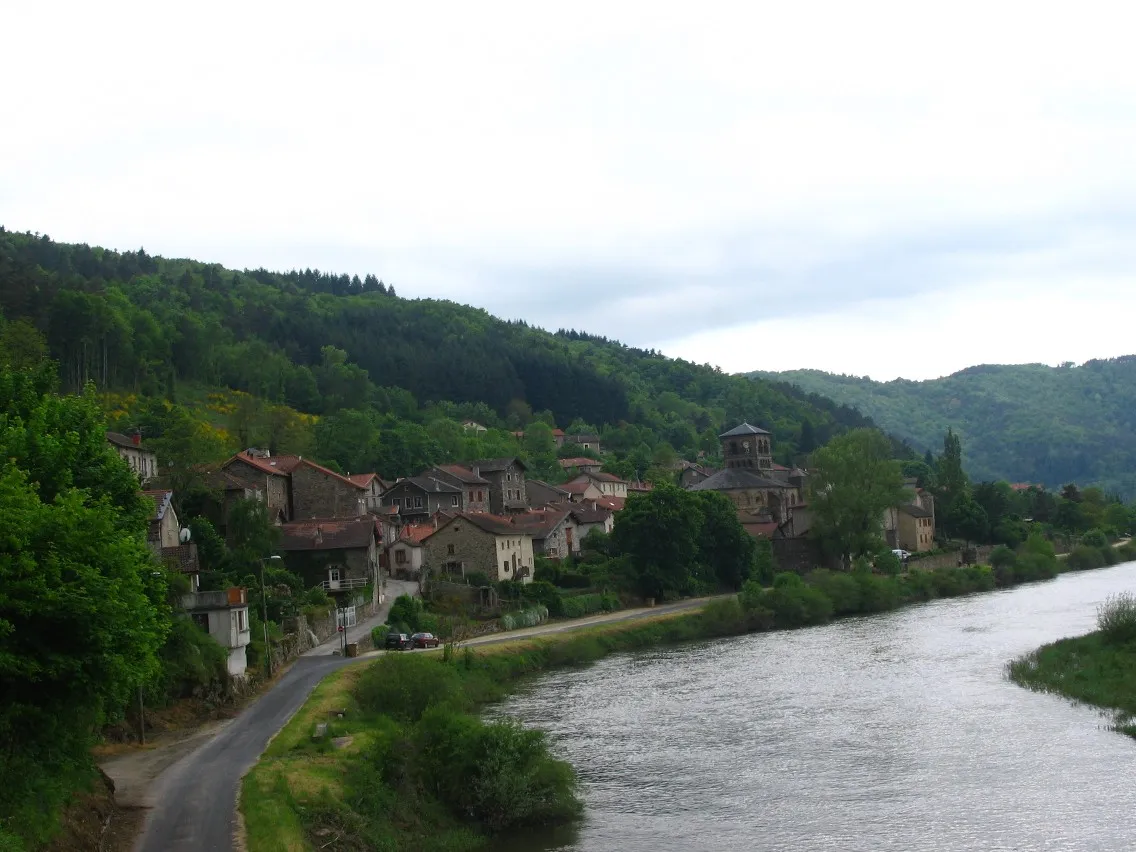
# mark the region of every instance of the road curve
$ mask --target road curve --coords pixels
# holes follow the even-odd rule
[[[268,691],[214,737],[163,772],[152,794],[153,807],[148,815],[134,852],[230,852],[235,848],[237,800],[240,780],[263,752],[272,736],[282,728],[326,675],[356,661],[326,654],[326,649],[314,650],[294,661],[293,665]],[[648,608],[622,611],[565,622],[559,622],[471,640],[463,644],[481,646],[579,630],[600,624],[623,622],[699,608],[714,598],[699,598]],[[365,658],[382,652],[370,652]]]

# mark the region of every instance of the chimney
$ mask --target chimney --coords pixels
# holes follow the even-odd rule
[[[140,431],[136,430],[131,436],[133,445],[136,447],[139,447],[141,442],[141,435]]]

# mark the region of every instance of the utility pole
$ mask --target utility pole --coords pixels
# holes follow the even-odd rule
[[[264,638],[266,669],[268,677],[271,678],[272,674],[272,668],[271,649],[269,643],[267,629],[267,591],[265,583],[265,565],[267,560],[281,560],[280,555],[273,555],[265,559],[261,558],[262,604],[262,623]]]

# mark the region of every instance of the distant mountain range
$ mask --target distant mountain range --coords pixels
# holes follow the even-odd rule
[[[940,379],[922,381],[898,380],[887,382],[811,370],[751,373],[751,377],[780,382],[854,408],[892,434],[909,442],[915,450],[941,452],[943,435],[949,426],[961,435],[967,471],[974,480],[999,479],[1059,486],[1069,482],[1098,486],[1129,498],[1136,496],[1136,355],[1057,367],[1035,364],[1010,366],[992,365],[976,366]]]

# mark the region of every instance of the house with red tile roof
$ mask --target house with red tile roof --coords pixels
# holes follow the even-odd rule
[[[602,495],[611,497],[626,498],[628,491],[628,482],[612,474],[599,471],[595,472],[584,472],[575,477],[572,482],[590,481]]]
[[[597,460],[585,457],[576,457],[572,458],[559,459],[557,463],[568,473],[581,473],[600,472],[603,462]]]
[[[483,513],[459,513],[443,523],[425,539],[425,569],[429,574],[465,576],[473,572],[483,573],[493,581],[514,580],[531,583],[534,564],[533,536],[529,531],[513,523],[513,518]]]
[[[264,500],[270,516],[278,524],[292,519],[291,488],[290,471],[293,457],[288,457],[283,464],[273,458],[266,452],[251,450],[245,450],[236,454],[222,465],[221,469],[231,477],[264,494]]]

